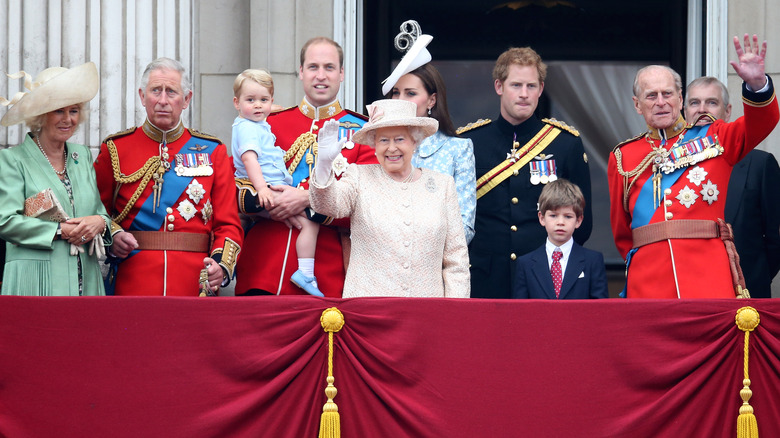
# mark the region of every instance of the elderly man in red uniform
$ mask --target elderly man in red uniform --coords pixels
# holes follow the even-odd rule
[[[634,84],[634,102],[637,112],[645,118],[649,131],[617,146],[610,155],[608,170],[611,204],[611,221],[616,246],[627,262],[627,297],[634,298],[733,298],[736,294],[726,245],[728,238],[716,221],[724,216],[725,197],[732,167],[769,134],[778,122],[779,114],[771,79],[765,73],[764,62],[766,42],[760,48],[755,34],[752,42],[744,35],[744,52],[736,36],[734,42],[739,61],[730,63],[743,81],[744,116],[731,123],[720,120],[705,126],[687,126],[680,112],[682,108],[681,78],[675,71],[663,66],[648,66],[638,71]]]
[[[335,41],[324,37],[315,37],[306,42],[300,52],[299,76],[304,90],[304,98],[298,105],[271,115],[268,120],[279,147],[288,152],[286,158],[293,177],[293,186],[272,186],[277,193],[274,199],[274,205],[269,211],[271,219],[259,219],[247,233],[244,246],[252,249],[252,256],[243,258],[237,267],[236,295],[272,294],[306,294],[289,280],[298,265],[295,245],[298,229],[286,222],[309,207],[308,188],[309,175],[314,163],[312,152],[318,130],[327,121],[333,119],[340,121],[339,138],[345,140],[340,156],[334,161],[334,171],[338,177],[349,163],[376,163],[373,149],[368,146],[354,143],[348,140],[366,121],[365,117],[342,108],[337,97],[344,74],[342,49]],[[345,275],[345,261],[348,257],[349,248],[342,249],[342,240],[348,244],[347,219],[320,218],[325,226],[320,228],[315,256],[315,273],[319,288],[327,297],[341,297]]]
[[[185,70],[179,62],[168,58],[159,58],[148,65],[143,75],[139,95],[147,113],[147,118],[142,126],[109,136],[103,143],[94,165],[102,201],[113,218],[112,270],[109,274],[116,295],[146,295],[195,296],[228,284],[233,274],[243,235],[238,217],[232,163],[223,144],[215,138],[184,127],[181,120],[181,113],[189,104],[192,94]]]

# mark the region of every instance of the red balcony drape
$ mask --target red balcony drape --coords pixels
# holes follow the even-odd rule
[[[307,297],[142,298],[54,298],[0,297],[0,437],[316,437],[325,396],[327,365],[327,336],[318,323],[323,309],[335,306],[343,313],[347,324],[335,336],[334,376],[343,437],[659,437],[663,436],[734,437],[742,387],[744,333],[734,325],[736,310],[749,304],[760,312],[761,324],[750,336],[751,401],[762,437],[780,436],[780,300],[600,300],[573,302],[376,298],[343,300]]]

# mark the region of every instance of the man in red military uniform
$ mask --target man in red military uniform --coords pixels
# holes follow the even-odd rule
[[[309,207],[308,184],[310,171],[314,164],[311,147],[316,141],[317,130],[328,120],[333,119],[340,121],[339,137],[348,139],[367,121],[364,116],[343,109],[336,97],[344,77],[342,49],[334,40],[318,36],[306,42],[301,50],[299,74],[304,90],[304,98],[299,105],[271,115],[267,120],[277,140],[277,145],[289,153],[288,166],[298,161],[291,173],[293,177],[293,186],[271,187],[278,193],[269,212],[272,219],[259,219],[247,233],[244,245],[252,250],[251,256],[245,256],[237,266],[236,295],[267,294],[306,294],[289,280],[297,266],[295,243],[298,233],[297,227],[288,228],[288,220]],[[348,219],[325,218],[318,236],[315,257],[315,273],[319,288],[327,297],[341,297],[345,274],[345,261],[348,257],[348,247],[342,251],[342,241],[349,243],[344,230],[348,225]],[[373,149],[368,146],[346,141],[339,157],[334,162],[335,175],[340,175],[348,163],[376,163]]]
[[[192,94],[183,66],[177,61],[161,57],[148,65],[144,73],[139,94],[148,114],[143,126],[109,136],[103,143],[94,164],[101,198],[114,222],[112,229],[114,242],[111,247],[112,269],[109,275],[116,295],[144,295],[197,296],[202,288],[216,291],[230,282],[237,259],[243,235],[238,217],[232,163],[223,144],[217,139],[186,128],[181,123],[181,113],[189,104]]]
[[[736,294],[725,242],[730,237],[718,226],[716,219],[724,217],[725,197],[732,167],[772,131],[780,117],[771,79],[765,74],[764,63],[766,43],[760,48],[755,34],[752,43],[746,34],[744,52],[736,36],[734,41],[739,61],[730,63],[743,81],[744,116],[731,123],[720,120],[705,126],[688,126],[680,113],[682,108],[681,79],[677,73],[665,66],[648,66],[638,71],[634,87],[634,101],[637,112],[645,118],[649,131],[617,146],[610,156],[608,170],[611,204],[611,221],[616,246],[623,257],[627,259],[627,297],[632,298],[733,298]]]

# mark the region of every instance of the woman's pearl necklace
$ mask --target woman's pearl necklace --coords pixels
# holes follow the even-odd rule
[[[66,173],[67,165],[67,154],[65,150],[63,152],[64,166],[62,171],[57,171],[54,167],[52,163],[44,149],[41,144],[39,140],[39,135],[36,135],[35,138],[37,145],[42,153],[47,160],[54,171],[58,176],[62,176]]]

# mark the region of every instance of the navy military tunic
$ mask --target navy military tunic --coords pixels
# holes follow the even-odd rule
[[[549,122],[563,128],[553,142],[514,175],[509,177],[477,200],[475,236],[469,246],[471,270],[471,298],[509,298],[513,287],[516,259],[544,244],[547,235],[544,227],[540,225],[538,217],[538,199],[545,183],[533,184],[531,180],[531,166],[548,170],[553,169],[557,177],[567,179],[579,186],[584,195],[586,203],[582,225],[574,233],[574,240],[581,245],[590,237],[592,227],[590,174],[582,141],[574,130],[559,122]],[[463,132],[461,136],[472,139],[474,146],[476,175],[478,179],[505,160],[515,140],[521,148],[532,139],[546,124],[534,116],[519,125],[513,126],[499,115],[495,121]]]

